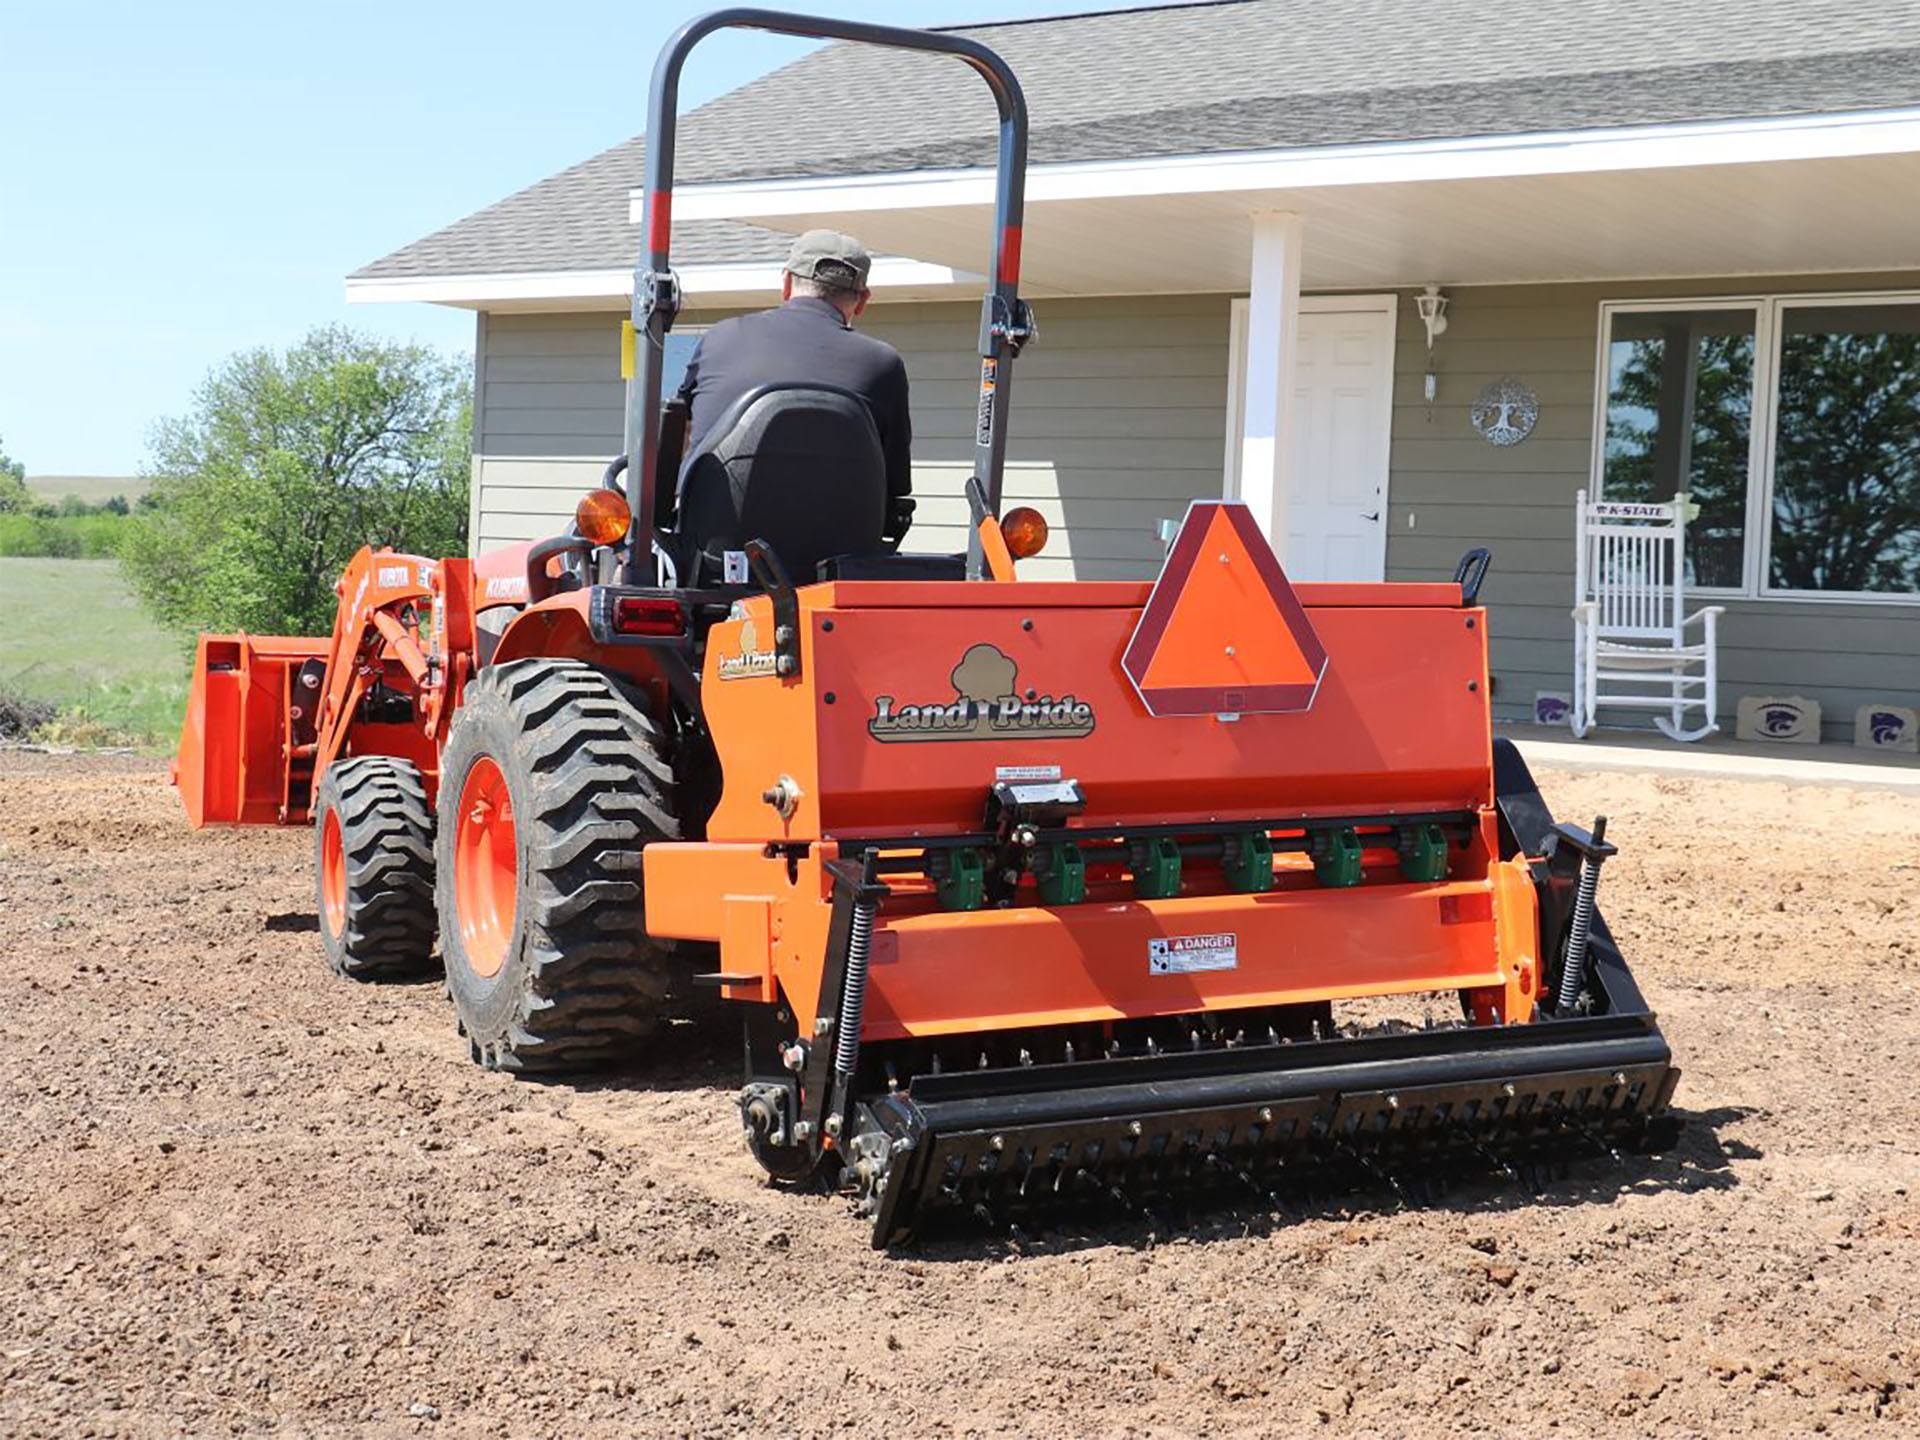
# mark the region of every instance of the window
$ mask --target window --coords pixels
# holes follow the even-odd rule
[[[1768,584],[1780,590],[1913,595],[1920,587],[1920,305],[1793,305],[1782,307],[1774,425]]]
[[[1609,343],[1602,490],[1609,499],[1663,502],[1685,490],[1700,507],[1689,525],[1688,583],[1699,587],[1739,588],[1744,562],[1757,311],[1750,308],[1624,312],[1614,316]]]
[[[1920,601],[1920,298],[1843,296],[1603,305],[1600,433],[1596,442],[1596,490],[1610,498],[1660,500],[1685,492],[1696,506],[1689,530],[1688,581],[1695,588],[1733,594]]]

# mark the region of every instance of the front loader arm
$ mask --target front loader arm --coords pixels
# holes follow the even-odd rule
[[[364,546],[349,562],[336,588],[339,604],[325,662],[324,688],[314,742],[313,775],[316,783],[328,765],[344,753],[357,716],[371,687],[387,675],[390,662],[397,664],[416,688],[427,689],[434,669],[419,642],[417,615],[434,601],[436,561]],[[410,626],[402,616],[414,617]]]

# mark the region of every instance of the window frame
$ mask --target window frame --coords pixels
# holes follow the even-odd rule
[[[1600,302],[1596,357],[1590,492],[1596,500],[1604,498],[1606,416],[1611,377],[1610,352],[1615,314],[1738,309],[1754,313],[1754,358],[1741,586],[1731,587],[1686,585],[1686,592],[1710,598],[1821,604],[1920,606],[1920,592],[1897,593],[1791,589],[1770,584],[1782,318],[1787,309],[1882,305],[1920,305],[1920,291],[1852,291],[1836,290],[1608,300]]]

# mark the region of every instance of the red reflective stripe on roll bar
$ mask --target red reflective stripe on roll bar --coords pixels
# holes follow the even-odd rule
[[[1018,280],[1021,256],[1022,230],[1021,226],[1007,226],[1002,230],[998,282],[1015,286]]]
[[[667,190],[657,190],[650,193],[648,200],[649,229],[648,242],[650,249],[657,252],[668,250],[671,234],[671,192]]]

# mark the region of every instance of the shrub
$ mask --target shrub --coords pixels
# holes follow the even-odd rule
[[[262,633],[326,633],[335,612],[334,585],[351,554],[367,543],[430,556],[465,553],[470,455],[470,400],[465,368],[421,346],[396,344],[333,327],[316,330],[283,354],[257,349],[231,357],[202,384],[190,414],[161,424],[153,449],[151,501],[135,509],[121,554],[130,582],[158,619],[184,629],[241,629]]]

